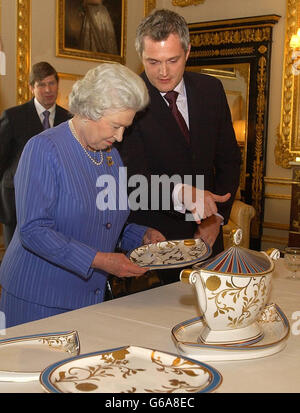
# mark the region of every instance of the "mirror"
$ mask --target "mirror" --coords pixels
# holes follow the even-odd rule
[[[296,33],[299,27],[300,15],[300,0],[287,0],[287,7],[286,28],[285,41],[285,46],[283,72],[282,98],[281,109],[281,119],[276,148],[275,149],[275,160],[278,165],[285,168],[290,168],[290,161],[296,161],[296,157],[300,157],[300,127],[299,123],[300,103],[300,78],[299,65],[297,71],[293,70],[293,58],[292,60],[293,51],[290,45],[291,36]]]
[[[265,152],[267,137],[268,95],[270,64],[270,58],[272,43],[272,28],[279,20],[281,16],[273,15],[228,20],[189,24],[192,48],[187,64],[187,69],[218,77],[222,82],[226,93],[239,146],[241,150],[242,160],[240,181],[241,197],[243,201],[254,206],[257,213],[251,224],[250,248],[259,250],[262,232],[263,206],[263,180],[265,165]]]

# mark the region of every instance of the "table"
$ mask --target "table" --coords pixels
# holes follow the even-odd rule
[[[45,319],[13,327],[6,330],[6,335],[0,338],[6,338],[43,333],[50,333],[76,329],[79,335],[81,350],[81,354],[128,345],[141,346],[174,353],[177,349],[171,337],[171,329],[178,323],[199,315],[194,290],[191,285],[178,282],[149,290]],[[282,309],[289,320],[291,327],[291,332],[285,348],[280,352],[269,357],[247,360],[207,362],[220,371],[223,377],[223,382],[217,390],[218,394],[232,392],[237,393],[246,392],[257,393],[300,392],[300,281],[294,281],[286,279],[286,271],[281,258],[276,263],[270,301],[276,303]],[[0,382],[0,392],[12,393],[16,392],[37,393],[44,392],[39,382],[19,383],[12,383]],[[299,323],[291,318],[297,314]]]

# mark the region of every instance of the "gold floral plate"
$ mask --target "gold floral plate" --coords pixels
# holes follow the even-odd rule
[[[0,381],[13,382],[21,382],[38,381],[42,370],[50,363],[64,359],[71,356],[78,355],[80,351],[79,337],[77,331],[71,331],[67,332],[60,332],[32,335],[0,340]]]
[[[177,268],[192,265],[200,261],[207,259],[211,254],[211,250],[210,246],[200,239],[188,239],[184,240],[170,240],[141,246],[131,251],[128,255],[130,260],[141,267],[147,267],[151,269],[158,269]]]
[[[197,317],[183,322],[172,328],[172,336],[180,353],[187,357],[190,357],[204,361],[238,360],[247,359],[251,359],[269,356],[282,350],[286,345],[290,330],[289,322],[285,315],[278,305],[272,303],[265,307],[259,319],[257,320],[261,327],[263,332],[262,338],[258,341],[249,342],[231,345],[229,344],[207,344],[200,341],[199,336],[200,331],[204,324],[204,317]]]
[[[170,393],[183,393],[210,392],[216,389],[222,382],[222,376],[217,370],[203,363],[173,354],[145,348],[132,346],[121,347],[78,356],[63,362],[59,362],[49,366],[41,373],[40,382],[46,391],[54,393]]]

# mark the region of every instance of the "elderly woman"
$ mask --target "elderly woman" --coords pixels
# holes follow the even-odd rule
[[[114,252],[117,245],[122,249],[129,250],[144,243],[165,240],[161,233],[155,230],[133,224],[126,225],[128,214],[126,189],[119,191],[119,168],[123,165],[118,152],[113,146],[113,142],[122,140],[124,129],[130,125],[137,111],[142,110],[148,103],[147,89],[139,76],[120,64],[103,64],[88,72],[83,79],[75,83],[69,98],[70,111],[75,115],[71,120],[35,136],[26,144],[20,160],[15,179],[17,218],[17,227],[0,268],[0,282],[2,289],[0,308],[5,314],[7,327],[102,302],[104,298],[108,273],[120,277],[140,276],[148,270],[132,263],[124,254]],[[100,177],[110,177],[114,180],[116,190],[111,193],[114,187],[108,188],[99,187]],[[107,208],[105,190],[108,196],[114,196],[116,208]]]

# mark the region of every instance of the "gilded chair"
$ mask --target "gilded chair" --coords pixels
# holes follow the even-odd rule
[[[256,213],[255,208],[241,201],[240,196],[240,191],[238,190],[235,200],[233,204],[229,220],[227,224],[223,226],[223,230],[224,248],[227,249],[233,245],[233,234],[235,229],[241,228],[243,234],[241,242],[238,246],[249,248],[250,240],[250,231],[251,221]]]

